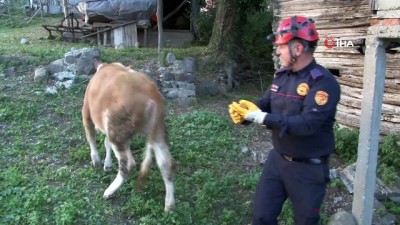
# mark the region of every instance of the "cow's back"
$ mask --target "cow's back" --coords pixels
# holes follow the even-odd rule
[[[101,130],[104,131],[104,115],[112,116],[114,115],[120,117],[126,112],[132,117],[132,121],[137,123],[138,129],[142,126],[139,119],[145,117],[147,105],[151,101],[153,105],[159,109],[155,112],[163,112],[163,98],[159,92],[154,82],[152,81],[144,74],[118,64],[106,64],[99,69],[89,82],[85,95],[85,100],[90,109],[90,116],[95,125]],[[133,114],[130,112],[136,112]]]

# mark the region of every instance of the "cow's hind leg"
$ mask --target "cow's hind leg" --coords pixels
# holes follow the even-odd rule
[[[150,143],[148,143],[146,144],[145,157],[142,163],[141,164],[140,175],[139,173],[138,183],[139,187],[142,187],[143,183],[149,172],[150,167],[152,162],[152,147]]]
[[[109,139],[110,138],[106,136],[104,142],[105,147],[106,151],[106,157],[104,161],[104,171],[108,172],[112,170],[112,154],[111,143]]]
[[[165,185],[166,191],[165,202],[165,206],[164,210],[167,212],[173,210],[175,206],[174,189],[172,178],[173,162],[168,147],[165,143],[154,143],[153,146],[155,152],[156,160],[158,166],[162,175]]]
[[[121,145],[116,145],[111,142],[111,145],[115,155],[118,160],[119,166],[118,174],[114,180],[110,185],[105,191],[103,197],[105,199],[109,199],[120,187],[128,177],[132,169],[135,165],[136,164],[129,148],[129,144]]]
[[[96,132],[95,127],[90,117],[88,109],[84,105],[82,112],[82,117],[87,141],[88,141],[90,148],[90,154],[93,166],[97,168],[101,167],[101,163],[96,144]]]

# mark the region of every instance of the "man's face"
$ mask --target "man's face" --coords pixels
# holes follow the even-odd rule
[[[304,49],[303,45],[299,42],[295,40],[292,40],[290,44],[282,44],[278,45],[276,49],[276,53],[278,56],[280,60],[280,63],[282,67],[288,67],[288,68],[292,67],[295,62],[296,64],[296,61],[292,61],[289,48],[290,49],[291,47],[292,51],[293,57],[297,58],[296,59],[303,54]]]
[[[279,57],[281,66],[284,67],[290,67],[291,63],[291,59],[290,55],[289,48],[288,44],[279,44],[281,45],[277,45],[276,52],[277,56]]]

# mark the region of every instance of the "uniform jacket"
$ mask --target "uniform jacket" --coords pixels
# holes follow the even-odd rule
[[[333,128],[335,120],[336,108],[340,98],[340,86],[333,75],[314,60],[300,71],[294,72],[285,68],[281,69],[276,72],[270,88],[266,91],[261,99],[255,103],[262,111],[268,113],[263,122],[266,127],[272,130],[272,136],[274,148],[278,153],[294,157],[303,158],[313,158],[331,154],[335,148]]]

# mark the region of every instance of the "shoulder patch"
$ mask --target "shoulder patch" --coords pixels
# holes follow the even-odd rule
[[[313,68],[310,72],[311,76],[314,80],[324,75],[322,71],[321,70],[317,68]]]
[[[318,105],[324,105],[328,102],[329,94],[324,91],[317,91],[315,96],[315,100]]]

